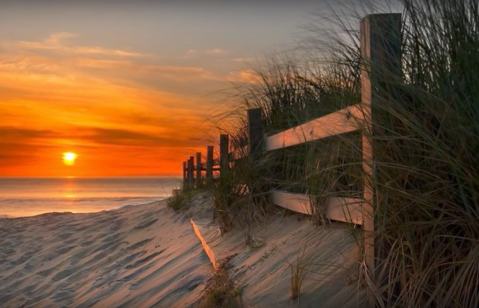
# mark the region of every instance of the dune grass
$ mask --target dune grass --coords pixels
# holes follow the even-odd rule
[[[242,288],[238,287],[231,279],[228,272],[229,261],[234,255],[221,260],[218,267],[208,281],[206,287],[198,305],[199,308],[240,308],[244,306],[241,298],[242,292]]]
[[[357,282],[366,286],[376,299],[379,307],[479,307],[479,152],[479,2],[475,0],[401,0],[402,18],[402,79],[391,82],[392,88],[380,92],[380,104],[374,106],[374,130],[348,134],[269,153],[252,162],[234,164],[224,182],[218,184],[216,201],[219,213],[227,218],[224,228],[231,228],[237,221],[252,221],[271,209],[265,196],[269,189],[276,188],[309,194],[314,208],[314,221],[319,224],[328,224],[321,207],[328,196],[360,197],[363,189],[362,153],[359,134],[366,133],[374,147],[375,160],[373,186],[375,193],[374,203],[376,260],[377,271]],[[369,13],[382,12],[370,4],[365,11],[350,16],[356,23],[353,29],[338,16],[343,35],[330,37],[307,47],[310,54],[319,53],[321,61],[312,61],[290,57],[270,57],[267,65],[259,66],[253,83],[238,86],[236,98],[243,102],[243,108],[261,108],[265,134],[270,135],[351,105],[361,102],[359,35],[359,19]],[[244,130],[231,133],[241,146],[247,141]],[[360,230],[353,233],[359,244],[363,235]],[[246,184],[244,192],[235,191],[239,184]]]
[[[189,189],[185,189],[184,187],[179,187],[181,188],[174,189],[174,191],[172,195],[166,200],[167,206],[178,212],[179,211],[189,208],[191,199],[194,195],[194,191]]]

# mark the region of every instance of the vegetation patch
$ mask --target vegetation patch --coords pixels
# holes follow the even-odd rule
[[[479,68],[479,4],[477,0],[400,0],[401,22],[401,59],[384,67],[397,67],[401,72],[377,70],[370,80],[375,92],[372,130],[365,125],[358,131],[264,153],[258,158],[232,162],[226,174],[222,174],[214,193],[217,215],[225,230],[257,220],[275,207],[267,202],[268,191],[274,189],[309,195],[313,220],[317,224],[329,225],[324,206],[330,197],[362,198],[365,184],[374,190],[374,233],[351,228],[351,233],[362,253],[358,283],[367,287],[380,307],[479,307],[479,214],[479,80],[477,72]],[[261,108],[264,135],[269,136],[331,113],[362,102],[361,84],[362,68],[374,69],[361,55],[359,21],[369,14],[398,12],[398,4],[388,0],[381,6],[378,1],[362,0],[358,6],[348,3],[343,11],[332,12],[334,17],[328,19],[324,11],[318,11],[318,22],[310,24],[311,38],[304,46],[307,57],[298,57],[293,54],[273,55],[254,71],[254,82],[238,85],[237,92],[231,95],[235,109],[230,115],[245,114],[244,109]],[[306,256],[299,253],[297,262],[292,262],[292,299],[298,296],[304,279]],[[237,127],[229,130],[233,149],[239,149],[248,144],[247,118],[243,118]],[[376,269],[367,268],[365,254],[367,237],[374,237]],[[363,157],[362,143],[364,139],[373,145],[374,166]],[[364,166],[373,167],[374,178],[364,170]],[[324,20],[329,20],[334,24],[325,28]],[[363,118],[371,119],[367,111],[363,110]],[[352,16],[345,16],[343,12],[350,12]],[[309,134],[298,130],[298,134]]]
[[[176,189],[175,189],[172,195],[167,200],[167,206],[171,208],[176,211],[186,210],[190,207],[191,203],[192,196],[194,195],[192,190]]]
[[[204,292],[199,302],[198,308],[239,308],[243,307],[241,299],[242,289],[237,287],[233,281],[231,280],[228,272],[229,262],[236,254],[228,257],[220,261],[218,266],[213,275],[208,281]]]

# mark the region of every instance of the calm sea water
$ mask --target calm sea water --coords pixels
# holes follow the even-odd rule
[[[0,217],[8,217],[31,216],[51,212],[71,212],[76,213],[95,212],[114,209],[127,205],[134,205],[143,204],[164,199],[171,194],[171,190],[179,186],[180,179],[172,177],[148,177],[144,178],[134,177],[100,178],[0,178]]]

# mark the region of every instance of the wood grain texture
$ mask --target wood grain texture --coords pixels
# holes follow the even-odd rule
[[[265,150],[270,151],[288,147],[333,136],[355,131],[360,128],[360,123],[363,119],[363,115],[362,106],[358,105],[354,105],[303,124],[266,138]]]
[[[207,243],[201,234],[197,226],[193,220],[194,219],[190,219],[190,222],[194,231],[196,235],[200,241],[206,254],[208,257],[214,269],[218,269],[218,263],[214,254],[213,250],[209,247]]]
[[[332,220],[357,224],[358,225],[362,225],[364,221],[363,216],[363,209],[364,203],[363,199],[349,198],[330,197],[323,206],[324,206],[327,218]],[[274,190],[271,193],[271,200],[274,204],[298,213],[311,215],[311,204],[309,196],[304,194],[292,193],[284,191]]]
[[[207,152],[206,171],[206,176],[207,186],[211,187],[213,183],[213,164],[214,166],[213,157],[214,147],[212,146],[208,146],[207,148]]]
[[[201,152],[197,152],[196,155],[196,178],[195,185],[196,183],[196,188],[200,188],[202,185],[201,171],[202,169],[201,164],[202,166],[202,157]]]

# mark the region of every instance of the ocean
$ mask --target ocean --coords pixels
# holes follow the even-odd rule
[[[104,178],[11,178],[0,177],[0,217],[15,217],[32,216],[44,213],[55,212],[68,212],[79,213],[96,212],[114,209],[129,205],[137,205],[165,199],[171,194],[172,189],[179,187],[180,178],[172,177],[126,177]]]

